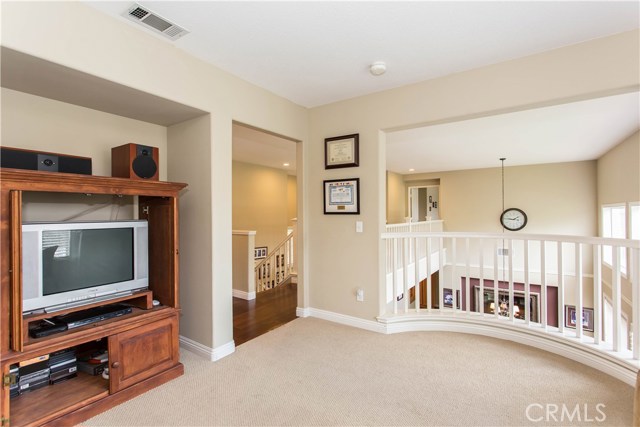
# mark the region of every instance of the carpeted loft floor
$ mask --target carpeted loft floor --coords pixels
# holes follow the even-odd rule
[[[186,373],[181,377],[83,423],[88,426],[347,426],[357,425],[384,426],[450,425],[461,426],[491,426],[590,425],[629,426],[632,422],[633,388],[598,371],[556,355],[507,341],[465,334],[420,332],[384,335],[310,318],[298,319],[238,347],[235,353],[213,364],[184,350],[181,354]]]

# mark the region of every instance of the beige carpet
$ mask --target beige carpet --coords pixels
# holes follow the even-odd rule
[[[631,425],[633,388],[593,369],[555,355],[506,341],[464,334],[423,332],[383,335],[311,318],[296,320],[238,347],[235,353],[215,363],[208,362],[184,350],[181,355],[186,371],[184,376],[83,423],[89,426],[247,426],[447,425],[529,425]]]

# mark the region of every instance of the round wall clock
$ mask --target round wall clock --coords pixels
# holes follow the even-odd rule
[[[500,217],[500,222],[505,229],[512,231],[517,231],[522,229],[526,226],[527,222],[527,216],[523,210],[516,208],[511,208],[504,210]]]

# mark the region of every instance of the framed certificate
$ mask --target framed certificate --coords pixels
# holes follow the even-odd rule
[[[343,136],[328,138],[325,139],[325,169],[341,168],[348,167],[355,167],[359,165],[359,134],[352,134]]]
[[[335,180],[326,180],[323,182],[324,188],[324,214],[360,214],[359,187],[359,178],[351,178],[353,179]]]

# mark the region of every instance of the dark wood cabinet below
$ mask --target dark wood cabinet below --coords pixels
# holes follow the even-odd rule
[[[149,378],[174,366],[179,363],[178,326],[177,312],[174,316],[115,335],[109,337],[109,366],[110,392],[115,393],[145,379]]]

